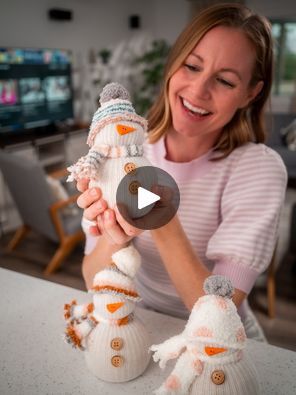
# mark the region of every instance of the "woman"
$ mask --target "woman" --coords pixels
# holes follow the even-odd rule
[[[283,163],[276,153],[264,145],[263,110],[271,90],[273,53],[270,26],[266,19],[256,15],[242,5],[236,4],[224,4],[211,7],[198,14],[177,40],[171,51],[165,73],[163,88],[149,115],[150,135],[145,154],[152,164],[169,172],[177,181],[181,194],[181,204],[177,215],[166,225],[161,228],[144,233],[125,222],[116,208],[108,208],[99,189],[87,189],[88,180],[81,180],[77,186],[82,193],[78,200],[79,206],[84,209],[84,217],[89,220],[97,219],[98,226],[92,228],[92,236],[87,237],[86,254],[83,263],[83,273],[87,286],[90,287],[94,274],[109,263],[111,254],[124,246],[132,239],[142,256],[143,262],[138,278],[138,288],[145,305],[149,308],[185,318],[199,296],[203,294],[202,283],[211,274],[222,274],[230,278],[235,287],[234,301],[239,309],[248,336],[263,341],[264,336],[246,302],[246,298],[259,274],[266,269],[270,261],[276,241],[280,210],[284,197],[286,185],[286,173]]]

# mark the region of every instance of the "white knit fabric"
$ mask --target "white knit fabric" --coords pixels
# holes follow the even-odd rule
[[[125,298],[134,300],[135,301],[140,299],[137,293],[133,279],[141,264],[141,257],[133,245],[121,249],[112,255],[112,261],[116,267],[110,266],[96,273],[93,281],[93,285],[90,292],[99,293],[122,294]]]
[[[190,390],[190,395],[260,395],[260,390],[259,381],[254,366],[253,362],[244,355],[240,361],[227,364],[220,364],[218,363],[214,365],[208,364],[204,364],[203,369],[203,373],[200,375],[196,375],[195,379]],[[221,385],[214,384],[211,378],[214,371],[222,371],[225,375],[225,382]]]
[[[125,274],[129,277],[134,278],[141,265],[141,257],[137,250],[133,247],[133,245],[128,246],[128,247],[121,249],[113,254],[112,257],[113,262],[115,263],[119,270]]]
[[[125,276],[122,275],[122,274],[111,269],[104,269],[96,274],[93,281],[93,287],[104,287],[111,286],[115,288],[122,289],[129,291],[136,292],[136,290],[133,281],[129,278]]]
[[[149,337],[145,328],[139,318],[135,317],[132,322],[122,326],[100,323],[91,333],[87,341],[87,346],[84,353],[87,365],[94,375],[103,380],[116,383],[132,380],[144,372],[149,362],[150,358],[148,351],[151,344]],[[118,351],[111,348],[111,340],[119,337],[123,341],[123,345],[122,349]],[[112,357],[119,355],[122,361],[122,366],[115,367],[112,363]]]
[[[237,313],[236,305],[230,299],[212,295],[207,295],[200,298],[195,304],[185,329],[186,335],[190,339],[201,342],[205,344],[210,343],[216,343],[223,347],[238,349],[243,349],[246,336],[244,330],[241,319]]]
[[[246,337],[244,329],[236,308],[232,300],[221,293],[223,281],[222,276],[211,276],[205,281],[214,282],[218,279],[217,294],[210,294],[199,298],[195,304],[185,328],[182,333],[167,340],[161,344],[152,346],[151,350],[155,352],[153,356],[154,361],[159,363],[160,367],[164,368],[168,360],[178,358],[175,367],[169,376],[159,389],[155,391],[156,395],[173,395],[202,394],[211,395],[223,393],[228,395],[249,394],[258,394],[258,381],[247,360],[242,363]],[[223,382],[218,384],[212,379],[211,374],[216,370],[222,371],[226,384]],[[233,367],[237,370],[237,375],[232,375]],[[194,384],[197,379],[198,385]]]

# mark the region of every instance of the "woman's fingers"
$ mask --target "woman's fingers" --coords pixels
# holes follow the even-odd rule
[[[141,233],[142,231],[134,227],[127,222],[120,213],[117,207],[115,206],[114,210],[106,208],[104,212],[97,216],[97,225],[98,231],[108,239],[110,243],[115,244],[121,245],[125,244],[129,241],[135,236]]]
[[[100,189],[95,187],[86,190],[78,197],[77,202],[78,206],[83,209],[87,208],[88,207],[95,202],[101,198],[102,194]]]
[[[131,238],[131,237],[127,235],[118,223],[116,219],[115,213],[112,209],[108,209],[104,212],[103,217],[103,225],[105,233],[109,239],[113,244],[124,244],[128,242]]]
[[[79,192],[83,192],[87,190],[88,189],[89,179],[83,178],[85,179],[79,179],[77,182],[76,186]]]
[[[128,222],[125,219],[121,214],[121,213],[116,205],[114,208],[114,209],[117,221],[125,233],[125,234],[129,236],[134,237],[141,233],[142,231],[139,229],[133,226]],[[121,211],[124,211],[126,217],[128,217],[128,213],[126,208],[123,206],[121,206]]]
[[[96,219],[97,227],[101,235],[102,234],[104,233],[104,226],[102,217],[102,213],[101,215],[98,215]]]
[[[93,236],[100,236],[102,234],[98,227],[96,226],[91,226],[89,229],[89,233]]]
[[[83,216],[89,220],[91,221],[96,219],[97,216],[101,214],[106,210],[108,206],[106,201],[102,199],[98,199],[100,200],[96,201],[86,208],[84,210]]]

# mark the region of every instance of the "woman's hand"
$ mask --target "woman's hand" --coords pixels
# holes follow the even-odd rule
[[[108,239],[111,244],[123,245],[127,245],[129,241],[143,232],[144,231],[133,226],[124,219],[116,205],[113,210],[109,209],[105,210],[104,214],[98,216],[97,221],[100,232]]]
[[[97,217],[103,213],[108,207],[107,203],[102,197],[102,193],[100,189],[95,187],[88,189],[89,179],[82,179],[77,181],[77,187],[78,191],[82,192],[77,200],[77,204],[80,208],[84,209],[83,218],[83,222],[88,222],[89,226],[89,233],[94,236],[97,236],[102,234],[100,230],[97,225]]]
[[[98,188],[92,188],[88,189],[89,179],[82,179],[77,182],[77,189],[82,192],[77,201],[78,206],[84,210],[83,218],[94,223],[89,228],[89,233],[95,236],[104,235],[111,244],[125,245],[134,237],[142,233],[142,230],[136,228],[126,221],[120,213],[116,205],[113,210],[109,208],[106,201],[102,197],[102,191]]]

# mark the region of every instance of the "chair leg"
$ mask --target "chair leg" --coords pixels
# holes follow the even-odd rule
[[[6,249],[7,249],[8,252],[10,252],[16,248],[17,246],[24,238],[29,232],[30,231],[30,227],[26,225],[22,225],[20,228],[19,227],[10,241]]]
[[[268,269],[267,284],[267,288],[268,308],[268,315],[271,319],[275,318],[275,251]]]
[[[62,262],[72,251],[77,244],[77,243],[83,239],[83,234],[82,232],[80,233],[75,235],[69,236],[62,242],[49,263],[46,268],[44,272],[45,275],[49,275],[56,271],[60,266]]]

